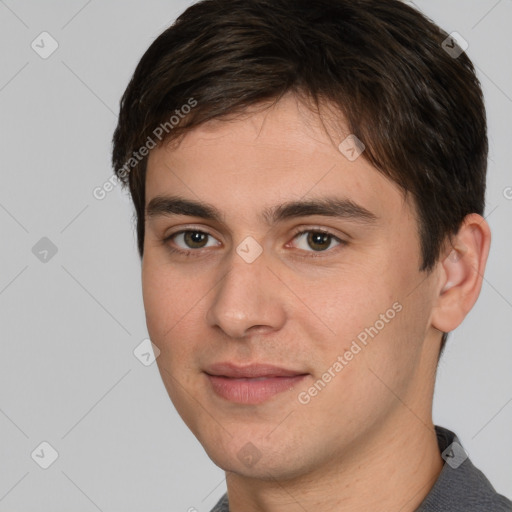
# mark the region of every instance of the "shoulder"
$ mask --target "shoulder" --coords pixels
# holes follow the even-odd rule
[[[433,487],[416,512],[433,512],[448,511],[479,512],[483,510],[491,512],[512,512],[512,502],[497,492],[483,473],[473,465],[463,448],[457,436],[446,428],[435,426],[440,450],[445,461],[443,468]]]
[[[210,512],[229,512],[228,497],[226,492],[221,498]]]

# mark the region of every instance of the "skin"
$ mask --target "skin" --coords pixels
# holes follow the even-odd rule
[[[161,351],[156,363],[174,406],[214,463],[225,470],[231,512],[289,512],[315,510],[320,504],[323,511],[415,510],[431,489],[443,466],[432,422],[432,399],[441,334],[457,328],[478,298],[491,238],[487,221],[475,213],[468,216],[451,245],[446,246],[432,274],[419,273],[421,258],[414,204],[362,157],[350,162],[336,147],[350,133],[324,127],[318,116],[290,94],[266,110],[248,110],[246,116],[227,122],[216,119],[189,132],[179,144],[167,144],[151,150],[147,166],[146,205],[157,195],[174,195],[210,203],[222,212],[222,222],[180,215],[147,217],[142,268],[143,296],[149,337]],[[226,360],[243,366],[253,362],[268,363],[309,374],[300,385],[257,405],[234,404],[214,394],[204,371],[207,365]],[[290,201],[334,196],[349,198],[378,216],[374,224],[317,215],[285,220],[269,227],[259,215],[263,208]],[[372,325],[397,302],[403,307],[306,405],[299,402],[298,394],[309,389],[348,349],[363,330]],[[258,242],[264,252],[250,264],[235,251],[248,235]],[[333,236],[318,248],[303,235],[295,236],[295,229],[327,229]],[[178,235],[164,243],[163,238],[184,229],[210,234],[201,244]],[[256,458],[248,465],[238,454],[249,441]],[[171,252],[170,248],[195,251],[191,258]]]

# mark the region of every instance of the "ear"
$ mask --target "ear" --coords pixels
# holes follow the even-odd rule
[[[439,262],[439,279],[435,303],[432,311],[431,322],[432,326],[443,332],[450,332],[460,325],[475,303],[480,293],[491,240],[490,227],[484,218],[474,212],[466,216],[458,232],[447,245]]]

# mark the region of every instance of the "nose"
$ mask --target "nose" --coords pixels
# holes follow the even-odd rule
[[[247,337],[250,331],[258,331],[258,333],[270,332],[281,329],[286,320],[285,293],[283,285],[273,272],[267,267],[268,263],[264,252],[255,260],[248,264],[237,252],[233,251],[227,267],[223,267],[223,275],[212,296],[212,301],[206,315],[207,324],[212,327],[218,326],[228,337],[237,339]]]

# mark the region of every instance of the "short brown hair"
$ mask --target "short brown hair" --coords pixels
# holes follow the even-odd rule
[[[365,143],[364,158],[414,198],[422,256],[421,271],[431,272],[436,263],[446,238],[457,232],[465,216],[473,212],[484,215],[488,144],[485,108],[480,84],[471,61],[464,52],[455,58],[442,43],[450,36],[419,11],[398,0],[203,0],[191,6],[151,44],[141,59],[120,102],[119,120],[113,138],[112,164],[118,177],[128,184],[136,211],[139,255],[143,256],[145,212],[145,178],[147,157],[142,158],[127,171],[126,163],[151,137],[157,127],[168,121],[170,116],[193,98],[197,105],[164,135],[159,143],[176,139],[208,120],[244,112],[245,108],[270,100],[277,101],[286,93],[291,91],[319,106],[322,101],[336,107],[343,115],[350,131]]]

